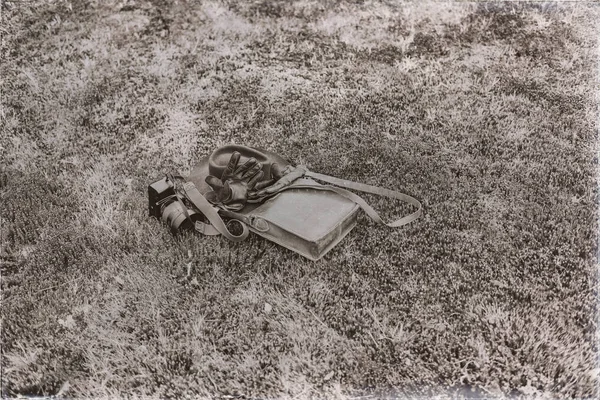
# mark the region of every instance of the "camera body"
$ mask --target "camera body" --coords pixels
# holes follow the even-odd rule
[[[175,196],[174,183],[167,177],[166,177],[148,186],[149,211],[149,215],[160,219],[162,214],[162,208],[160,202],[171,196]]]
[[[184,201],[185,197],[178,194],[174,178],[168,176],[153,183],[148,186],[148,211],[150,216],[160,219],[169,226],[173,234],[177,234],[182,231],[189,230],[193,230],[195,226],[195,222],[201,220],[201,214],[188,206]]]

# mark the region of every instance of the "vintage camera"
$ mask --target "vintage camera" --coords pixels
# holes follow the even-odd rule
[[[178,183],[175,177],[169,175],[164,178],[148,186],[149,215],[154,217],[160,219],[169,226],[172,233],[177,234],[183,231],[194,230],[195,222],[202,219],[202,214],[194,210],[189,204],[184,196],[180,194],[178,187]]]

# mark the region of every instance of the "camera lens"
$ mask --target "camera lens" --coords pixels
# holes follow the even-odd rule
[[[191,221],[186,217],[184,209],[179,201],[174,201],[165,207],[162,213],[162,219],[170,228],[172,233],[175,234],[181,231],[194,229],[194,222],[200,219],[200,215],[195,211],[187,209],[188,214],[190,217]]]

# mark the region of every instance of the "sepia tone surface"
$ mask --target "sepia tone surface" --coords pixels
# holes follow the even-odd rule
[[[597,6],[585,3],[458,3],[322,2],[52,1],[2,1],[0,145],[1,149],[2,396],[61,394],[70,397],[137,397],[228,396],[284,398],[429,395],[597,397],[598,393],[596,276],[597,162]],[[317,172],[402,191],[422,200],[425,215],[397,231],[383,228],[364,217],[344,240],[316,264],[257,236],[237,245],[218,237],[187,236],[174,240],[167,227],[147,216],[146,187],[167,172],[188,173],[199,158],[230,142],[266,148]],[[386,218],[411,211],[385,199],[365,196]]]

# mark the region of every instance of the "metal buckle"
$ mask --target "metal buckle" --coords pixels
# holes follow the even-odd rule
[[[260,232],[267,232],[269,229],[269,225],[267,221],[262,218],[254,216],[250,216],[250,223],[253,228]]]

